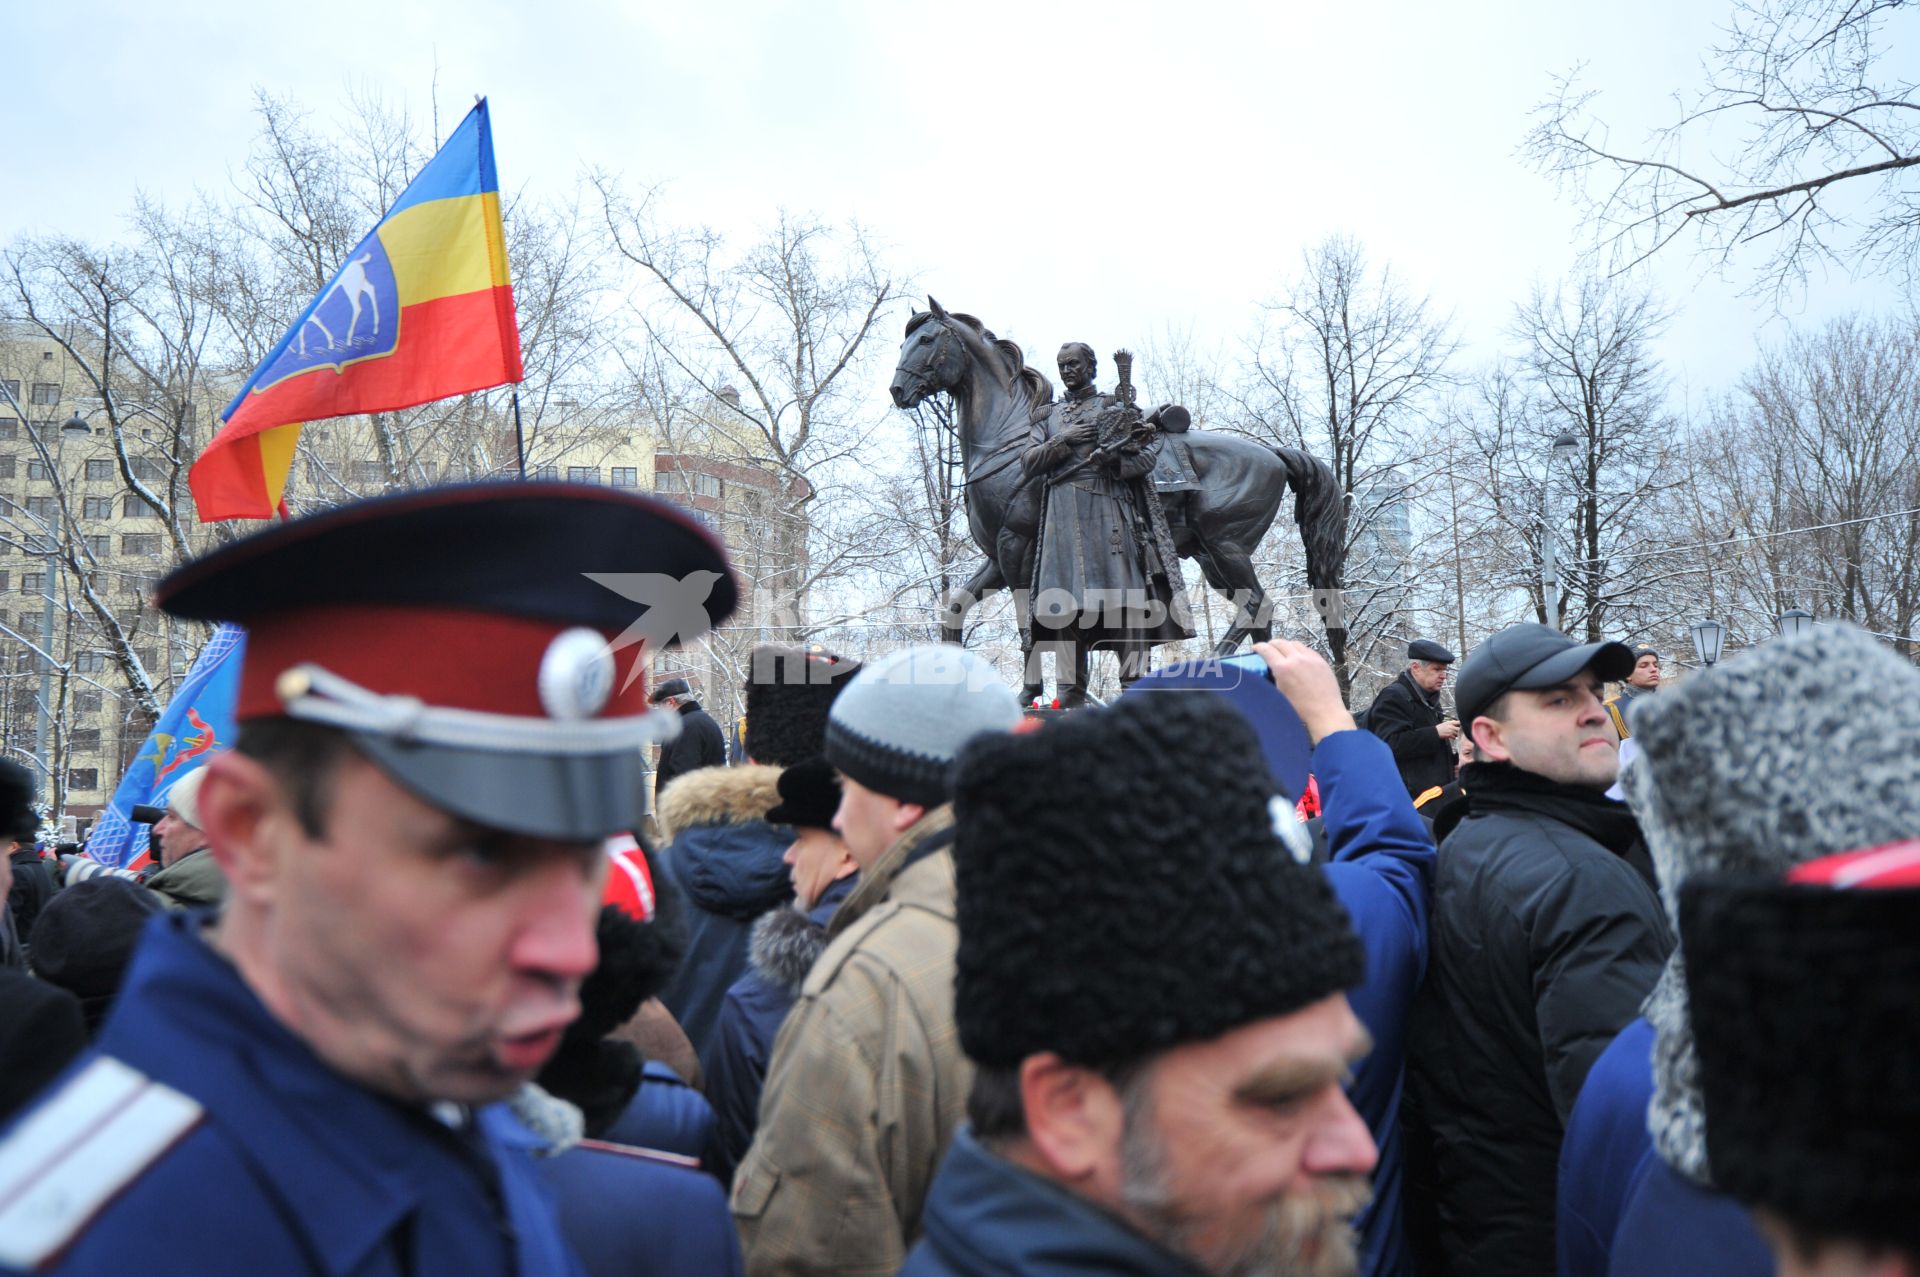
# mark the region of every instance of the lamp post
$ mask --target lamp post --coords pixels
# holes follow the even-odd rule
[[[41,770],[47,781],[49,799],[61,792],[61,786],[54,784],[50,705],[52,692],[51,680],[60,538],[63,528],[62,508],[63,476],[61,462],[66,438],[92,435],[91,428],[76,411],[60,428],[49,454],[44,440],[36,439],[54,486],[54,506],[45,539],[44,598],[42,625],[40,686],[36,710],[36,746]]]
[[[1579,446],[1579,440],[1569,432],[1563,432],[1552,441],[1549,452],[1549,464],[1542,497],[1543,513],[1542,548],[1543,580],[1543,601],[1547,625],[1558,629],[1559,580],[1557,558],[1557,522],[1553,499],[1554,462],[1571,461]]]
[[[1777,632],[1781,638],[1793,638],[1810,632],[1816,622],[1812,614],[1804,610],[1796,608],[1783,612],[1777,619]]]
[[[1695,621],[1690,627],[1697,657],[1709,669],[1721,659],[1726,631],[1723,623],[1710,619]]]

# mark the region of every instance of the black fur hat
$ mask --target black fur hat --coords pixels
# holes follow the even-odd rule
[[[38,816],[33,807],[37,794],[37,788],[33,775],[27,768],[10,760],[0,759],[0,839],[10,839],[29,847],[35,842],[39,823]]]
[[[1920,1252],[1920,1035],[1913,994],[1920,985],[1920,888],[1837,888],[1730,874],[1705,874],[1689,879],[1681,890],[1680,913],[1690,1015],[1705,1107],[1707,1155],[1716,1186],[1741,1201],[1766,1207],[1814,1236],[1849,1239]]]
[[[805,648],[765,643],[753,649],[745,692],[747,752],[755,762],[785,768],[823,754],[828,713],[833,701],[861,664],[837,655],[816,644]]]
[[[823,756],[789,766],[782,771],[776,784],[781,801],[765,814],[769,824],[818,829],[830,829],[840,802],[842,791],[836,772]]]
[[[959,755],[955,804],[959,930],[956,1020],[966,1054],[983,1066],[1012,1067],[1028,1055],[1049,1050],[1078,1065],[1116,1066],[1307,1006],[1361,982],[1365,953],[1321,871],[1295,862],[1275,832],[1275,821],[1295,819],[1291,804],[1277,795],[1250,726],[1216,695],[1123,696],[1112,708],[1081,711],[1031,731],[979,738]]]

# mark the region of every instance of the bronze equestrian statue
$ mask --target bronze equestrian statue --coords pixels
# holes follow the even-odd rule
[[[943,603],[942,638],[958,644],[966,612],[995,588],[1029,591],[1019,608],[1030,698],[1039,694],[1030,646],[1064,630],[1120,651],[1124,678],[1144,673],[1144,646],[1190,635],[1178,573],[1160,559],[1169,540],[1176,556],[1196,560],[1210,586],[1233,601],[1236,618],[1214,650],[1229,655],[1245,639],[1270,637],[1271,604],[1253,569],[1252,552],[1271,525],[1287,488],[1295,493],[1294,516],[1305,546],[1308,583],[1323,610],[1338,599],[1345,554],[1345,506],[1336,480],[1327,465],[1297,449],[1270,447],[1243,437],[1212,432],[1184,434],[1188,414],[1172,404],[1144,417],[1132,408],[1125,376],[1120,397],[1099,396],[1093,388],[1093,353],[1076,343],[1063,348],[1061,369],[1069,399],[1056,406],[1051,381],[1028,365],[1016,343],[996,338],[976,317],[947,311],[929,297],[929,310],[911,316],[890,389],[895,406],[908,410],[940,391],[952,395],[966,481],[965,505],[971,534],[987,561]],[[1059,601],[1036,587],[1048,582],[1068,590],[1050,565],[1042,521],[1072,508],[1072,531],[1054,540],[1085,549],[1091,535],[1128,554],[1107,560],[1121,581],[1122,601],[1163,599],[1164,613],[1150,605],[1104,627],[1101,598],[1076,597],[1069,616],[1027,615]],[[1073,694],[1084,695],[1087,642],[1077,642]],[[1337,611],[1328,614],[1329,639],[1341,643]],[[1077,516],[1095,512],[1109,526],[1082,525]],[[1159,509],[1145,499],[1149,483],[1157,489]],[[1136,577],[1136,594],[1129,600],[1126,581]]]

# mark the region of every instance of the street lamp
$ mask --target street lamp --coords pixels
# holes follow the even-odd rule
[[[61,463],[65,440],[72,437],[91,437],[92,431],[86,420],[76,411],[61,427],[54,439],[52,453],[48,454],[44,441],[40,439],[40,451],[47,461],[54,488],[54,504],[44,545],[44,600],[42,626],[40,687],[36,713],[36,744],[41,771],[47,780],[49,798],[61,792],[61,787],[54,783],[50,709],[52,664],[60,540],[63,528],[62,503],[64,476]]]
[[[1543,601],[1547,625],[1557,628],[1559,591],[1556,516],[1553,503],[1553,463],[1570,463],[1579,449],[1579,440],[1571,432],[1563,432],[1552,441],[1549,454],[1550,462],[1542,496],[1543,510],[1542,555],[1543,573]]]
[[[1783,612],[1777,619],[1777,631],[1781,638],[1793,638],[1810,632],[1816,622],[1812,614],[1804,610],[1795,608]]]
[[[1695,621],[1690,627],[1696,654],[1703,665],[1710,668],[1721,659],[1726,631],[1723,623],[1710,619]]]

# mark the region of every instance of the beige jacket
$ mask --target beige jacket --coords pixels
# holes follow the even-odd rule
[[[815,963],[776,1040],[763,1094],[757,1135],[735,1178],[730,1206],[740,1229],[749,1277],[779,1274],[833,1274],[837,1277],[892,1277],[917,1237],[926,1192],[964,1110],[974,1071],[961,1050],[953,1013],[956,930],[951,807],[940,807],[909,828],[870,870],[832,919],[830,945]]]

